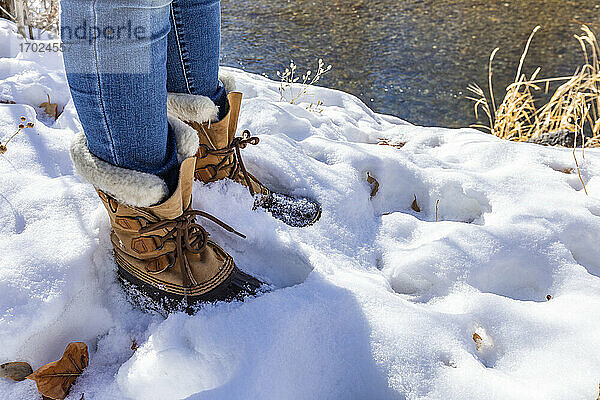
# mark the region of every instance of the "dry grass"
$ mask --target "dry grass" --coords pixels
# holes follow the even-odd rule
[[[528,40],[520,61],[514,82],[506,88],[506,93],[501,103],[496,107],[493,86],[493,60],[499,49],[495,49],[491,54],[488,68],[489,90],[487,94],[477,84],[472,84],[467,88],[475,95],[468,98],[474,101],[475,114],[478,119],[481,112],[486,115],[489,125],[474,125],[474,127],[481,129],[507,140],[524,141],[549,133],[565,130],[573,132],[585,140],[584,147],[600,147],[600,48],[593,32],[586,26],[582,26],[583,34],[575,37],[583,52],[584,62],[571,77],[538,78],[541,69],[537,68],[529,78],[521,71],[533,37],[540,27],[534,29]],[[551,86],[555,86],[559,85],[547,102],[540,107],[536,106],[540,94],[549,94]]]

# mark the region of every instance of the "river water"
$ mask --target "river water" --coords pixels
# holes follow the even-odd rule
[[[318,84],[347,91],[359,97],[376,111],[395,115],[416,124],[455,127],[467,126],[475,122],[471,103],[465,99],[467,85],[473,81],[486,86],[488,57],[496,46],[501,49],[496,58],[494,75],[496,92],[502,93],[507,84],[513,80],[523,47],[533,28],[539,24],[542,28],[535,37],[524,71],[531,73],[538,65],[542,67],[542,76],[555,76],[570,73],[581,63],[582,55],[573,35],[580,33],[581,24],[586,24],[600,35],[600,0],[403,0],[326,0],[322,1],[244,0],[222,0],[222,64],[237,67],[274,78],[293,59],[300,70],[314,69],[319,56],[334,68]]]

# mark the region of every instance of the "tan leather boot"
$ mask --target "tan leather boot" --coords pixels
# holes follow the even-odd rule
[[[247,187],[252,196],[257,196],[254,206],[264,208],[271,212],[273,216],[292,226],[306,226],[314,223],[321,217],[321,209],[319,204],[311,199],[295,197],[279,193],[274,193],[259,181],[255,176],[248,172],[241,156],[241,150],[250,145],[255,145],[259,144],[259,138],[251,136],[249,130],[244,130],[241,137],[235,137],[241,107],[242,93],[231,91],[228,93],[229,111],[225,117],[214,123],[216,112],[211,114],[203,111],[211,106],[216,107],[212,102],[206,103],[207,97],[182,94],[169,94],[168,103],[168,109],[195,130],[198,134],[200,143],[197,155],[195,178],[207,183],[222,179],[228,178]]]
[[[249,131],[245,130],[241,137],[235,137],[242,96],[241,92],[229,92],[228,97],[230,110],[225,117],[217,122],[200,123],[196,121],[188,121],[187,123],[198,132],[200,143],[196,159],[195,179],[208,183],[221,179],[228,178],[249,188],[251,195],[259,194],[268,195],[272,192],[258,180],[247,171],[243,162],[240,151],[250,144],[256,146],[259,142],[259,137],[251,137]]]
[[[123,280],[132,284],[147,297],[166,306],[168,310],[201,302],[240,299],[246,295],[255,293],[262,283],[239,270],[230,255],[210,239],[206,230],[196,222],[197,217],[202,217],[233,233],[243,236],[213,216],[191,208],[193,179],[196,161],[194,156],[183,159],[181,165],[177,189],[170,197],[156,205],[139,204],[141,200],[131,197],[131,190],[146,190],[151,198],[157,190],[144,179],[153,179],[154,176],[113,166],[94,157],[85,146],[85,138],[78,138],[72,147],[73,160],[79,172],[93,182],[109,216],[112,229],[111,238],[119,274]],[[104,179],[98,179],[98,175],[114,172],[133,175],[139,179],[132,187],[119,191]],[[188,148],[188,154],[180,154],[181,159],[190,153]],[[91,177],[90,170],[97,176]],[[174,123],[181,130],[183,126]]]

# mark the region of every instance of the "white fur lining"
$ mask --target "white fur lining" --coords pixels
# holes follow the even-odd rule
[[[198,150],[199,144],[198,132],[175,116],[168,113],[167,116],[168,121],[175,134],[178,154],[178,159],[179,163],[189,157],[195,156]]]
[[[219,80],[222,82],[227,93],[229,93],[236,90],[235,78],[232,74],[225,72],[223,72],[219,74]]]
[[[118,202],[135,207],[147,207],[158,204],[167,198],[169,193],[166,183],[158,176],[113,165],[98,158],[89,151],[86,138],[83,132],[78,132],[71,145],[70,153],[77,173],[96,188],[113,196]],[[175,134],[178,153],[178,159],[180,163],[186,158],[194,156],[198,150],[199,142],[198,136],[195,130],[175,117],[168,115],[168,120]]]
[[[167,109],[169,113],[183,121],[192,121],[200,123],[213,122],[217,120],[219,111],[218,107],[210,98],[205,96],[182,93],[168,93],[167,100]],[[227,94],[235,90],[235,81],[233,75],[226,73],[219,74],[219,79],[223,84]]]
[[[219,109],[210,98],[204,96],[179,93],[168,93],[167,100],[167,109],[169,113],[183,121],[195,121],[201,123],[217,120]]]
[[[90,152],[87,146],[86,138],[83,132],[78,132],[75,136],[70,149],[71,157],[77,173],[96,188],[113,196],[118,202],[137,207],[148,207],[159,203],[168,196],[168,189],[166,183],[158,176],[116,166],[101,160]]]

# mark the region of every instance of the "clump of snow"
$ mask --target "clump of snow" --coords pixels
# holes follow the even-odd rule
[[[31,55],[15,52],[14,25],[1,21],[0,32],[0,99],[19,103],[0,105],[0,136],[13,133],[21,115],[37,124],[14,138],[0,162],[0,361],[26,360],[36,368],[59,357],[69,341],[85,341],[90,349],[91,363],[73,389],[70,399],[134,399],[462,399],[591,399],[597,397],[600,368],[600,150],[589,150],[578,160],[589,195],[585,194],[577,173],[564,173],[575,166],[571,150],[508,142],[470,129],[456,130],[413,126],[394,117],[375,114],[356,98],[338,91],[313,87],[302,105],[279,102],[278,83],[231,68],[245,97],[239,126],[261,137],[261,144],[244,150],[246,167],[271,188],[318,199],[324,208],[320,222],[307,228],[290,228],[254,205],[247,189],[228,181],[194,187],[194,206],[214,214],[248,236],[243,240],[207,223],[213,238],[235,257],[238,266],[273,285],[275,290],[242,303],[205,305],[195,316],[144,314],[128,303],[115,277],[106,214],[92,187],[74,176],[67,148],[78,125],[58,54]],[[2,399],[36,398],[34,383],[0,380]],[[67,108],[57,122],[50,120],[38,107],[48,93]],[[372,199],[366,171],[377,179],[381,188]],[[378,145],[379,137],[407,144],[401,148]],[[320,99],[324,104],[322,113],[309,112],[305,107]],[[422,212],[410,209],[415,196]]]

